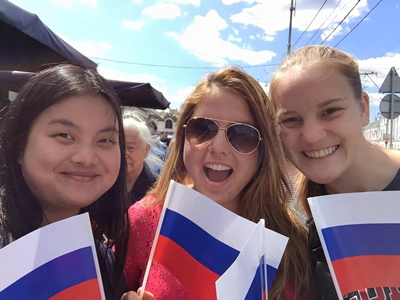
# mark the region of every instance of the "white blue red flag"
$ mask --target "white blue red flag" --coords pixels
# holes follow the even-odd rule
[[[216,299],[216,290],[215,283],[221,277],[237,258],[240,252],[255,229],[256,224],[233,213],[201,194],[181,184],[171,181],[157,230],[142,286],[145,287],[152,260],[163,265],[189,290],[200,299],[205,299],[209,300]]]
[[[216,281],[217,299],[222,300],[257,300],[268,299],[267,296],[281,260],[288,241],[287,237],[265,228],[264,222],[262,219],[257,225],[254,231],[245,245],[242,249],[238,257],[228,270]]]
[[[309,198],[309,203],[334,282],[338,296],[342,297],[352,292],[369,288],[400,287],[400,191],[389,191],[385,192],[376,192],[343,194]]]
[[[78,299],[85,299],[96,300],[105,299],[96,252],[93,239],[92,230],[88,215],[86,213],[45,226],[13,242],[0,250],[0,300],[27,299],[41,300],[48,299],[55,300]]]

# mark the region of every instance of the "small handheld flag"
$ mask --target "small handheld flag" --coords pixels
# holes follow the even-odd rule
[[[400,206],[400,191],[387,191],[385,192],[372,192],[332,195],[312,198],[308,199],[322,245],[335,285],[338,296],[342,297],[352,292],[367,288],[400,287],[400,232],[400,220],[399,216]]]
[[[8,245],[0,250],[0,300],[25,299],[43,300],[48,299],[56,300],[73,299],[85,299],[96,300],[105,299],[95,247],[89,217],[86,213],[51,224],[32,232]]]

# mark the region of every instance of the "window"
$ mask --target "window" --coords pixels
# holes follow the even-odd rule
[[[165,121],[165,129],[172,129],[173,125],[173,124],[172,120],[169,119]]]

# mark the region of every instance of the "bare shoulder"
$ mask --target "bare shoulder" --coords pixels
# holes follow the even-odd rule
[[[400,150],[392,149],[385,149],[386,154],[387,153],[393,164],[398,166],[399,168],[400,166]]]

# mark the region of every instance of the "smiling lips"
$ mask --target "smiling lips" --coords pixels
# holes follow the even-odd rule
[[[206,164],[204,168],[205,173],[208,179],[213,182],[221,182],[225,180],[233,173],[233,169],[232,168],[225,165],[217,164]]]
[[[63,174],[67,176],[69,178],[79,182],[87,183],[93,181],[98,175],[94,173],[89,173],[71,172],[64,172]]]
[[[335,145],[337,146],[334,146],[322,149],[315,151],[303,151],[303,154],[308,157],[311,158],[324,158],[334,153],[339,147],[339,145]]]

